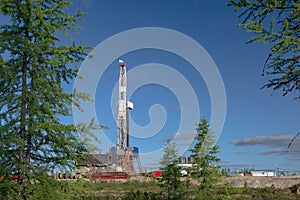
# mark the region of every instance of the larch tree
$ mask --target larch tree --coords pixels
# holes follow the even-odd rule
[[[179,156],[178,150],[176,146],[176,143],[169,141],[167,141],[167,143],[164,147],[163,152],[164,150],[164,154],[162,157],[160,161],[160,168],[162,171],[162,177],[160,180],[161,185],[160,186],[164,188],[166,193],[166,199],[171,200],[176,200],[185,199],[184,194],[185,194],[183,190],[183,185],[180,179],[181,175],[181,168],[176,164],[178,164]]]
[[[85,153],[89,153],[89,146],[81,136],[79,129],[86,131],[99,126],[85,125],[78,128],[73,124],[69,124],[62,120],[71,116],[71,106],[74,95],[65,91],[61,84],[68,84],[77,74],[77,65],[85,56],[88,48],[77,44],[72,39],[70,34],[78,29],[77,20],[84,15],[79,10],[75,15],[68,14],[67,8],[71,6],[71,2],[60,0],[0,0],[0,13],[9,23],[0,25],[0,156],[0,173],[1,179],[0,183],[1,197],[10,194],[21,199],[28,199],[35,195],[38,184],[45,184],[45,174],[52,171],[58,167],[74,168],[74,161],[82,159]],[[13,174],[17,179],[17,184],[11,184],[12,188],[6,186]],[[90,136],[94,136],[91,132]]]
[[[164,147],[163,151],[165,152],[160,160],[160,166],[162,169],[167,167],[168,165],[173,164],[178,162],[179,156],[178,150],[175,143],[173,142],[167,141],[167,143]]]
[[[210,192],[213,187],[212,186],[218,181],[219,173],[219,168],[217,164],[220,160],[216,155],[219,151],[219,146],[215,145],[214,133],[210,130],[210,126],[206,119],[202,118],[200,122],[196,128],[197,133],[194,140],[195,143],[193,148],[189,150],[194,160],[191,164],[193,164],[192,168],[190,169],[192,174],[193,174],[192,178],[196,179],[199,183],[199,192],[198,190],[200,196],[209,197],[207,196],[212,194]]]
[[[272,88],[276,90],[282,90],[283,95],[293,92],[296,94],[294,98],[300,98],[300,67],[299,63],[300,57],[300,1],[296,0],[230,0],[228,5],[233,7],[235,11],[240,12],[239,18],[243,21],[237,25],[256,35],[256,36],[247,43],[260,42],[270,45],[270,52],[266,59],[263,69],[263,75],[266,74],[272,76],[268,82],[263,87]]]

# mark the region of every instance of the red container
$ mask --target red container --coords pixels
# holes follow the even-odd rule
[[[155,178],[160,177],[162,176],[162,172],[160,171],[155,171],[154,173],[154,177],[157,177]]]

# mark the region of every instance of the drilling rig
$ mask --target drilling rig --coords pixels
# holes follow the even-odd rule
[[[129,110],[133,109],[133,103],[126,100],[127,84],[126,69],[126,65],[123,60],[119,60],[119,66],[120,70],[119,83],[118,106],[117,120],[116,125],[116,145],[110,148],[109,152],[105,154],[96,154],[88,155],[85,160],[81,161],[75,161],[77,168],[76,173],[81,175],[85,175],[89,177],[94,180],[103,180],[126,179],[130,175],[135,175],[136,173],[135,168],[137,167],[140,173],[142,173],[142,168],[140,159],[139,155],[139,151],[138,147],[130,147],[129,111]]]
[[[133,161],[136,160],[140,173],[142,169],[137,147],[130,147],[129,112],[129,110],[133,109],[133,102],[127,101],[126,96],[127,88],[126,65],[123,60],[119,60],[120,73],[119,78],[119,84],[118,107],[117,121],[116,134],[116,144],[115,151],[117,159],[117,165],[130,174],[135,173]]]

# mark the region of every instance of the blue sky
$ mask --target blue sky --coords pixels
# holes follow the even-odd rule
[[[83,44],[95,47],[100,43],[117,34],[127,30],[145,27],[157,27],[171,29],[184,34],[196,41],[204,48],[211,57],[219,70],[225,87],[226,97],[226,116],[223,129],[216,143],[221,147],[219,156],[222,160],[221,165],[235,167],[245,166],[249,167],[254,166],[258,169],[272,169],[276,166],[283,169],[299,170],[300,154],[296,151],[299,147],[300,141],[296,140],[288,154],[285,152],[290,139],[299,131],[300,102],[293,99],[294,93],[283,97],[280,92],[269,89],[260,89],[270,76],[261,77],[263,64],[268,54],[269,46],[258,43],[245,45],[246,41],[255,36],[237,27],[237,14],[230,8],[226,6],[226,1],[192,0],[187,1],[175,0],[161,1],[129,0],[125,1],[107,0],[74,0],[74,9],[80,9],[88,13],[80,24],[81,28],[80,33],[75,35],[74,39]],[[135,109],[130,112],[132,122],[140,126],[143,133],[132,132],[131,145],[139,147],[141,153],[151,152],[163,147],[166,140],[176,134],[181,119],[180,115],[184,108],[169,88],[154,84],[147,84],[135,90],[130,99],[135,105]],[[144,49],[133,51],[120,56],[127,64],[128,71],[147,63],[159,63],[175,69],[189,81],[198,99],[200,110],[200,115],[210,119],[211,115],[211,100],[209,91],[204,80],[187,61],[172,53],[155,49]],[[113,143],[115,143],[115,126],[113,111],[117,107],[111,106],[112,93],[117,82],[119,71],[116,58],[106,69],[97,83],[97,89],[95,93],[95,111],[99,122],[109,127],[109,130],[103,130],[103,134]],[[157,167],[160,157],[142,158],[143,167],[148,169]],[[187,125],[186,137],[177,138],[182,141],[189,138],[189,132],[195,129],[196,120]],[[157,109],[160,114],[155,115],[156,121],[149,116],[150,107],[153,112]],[[143,75],[128,76],[128,85],[132,79],[143,79]],[[109,145],[102,141],[100,148],[106,152]],[[153,133],[161,123],[165,120],[163,127],[158,133]],[[116,45],[110,50],[114,53],[120,46]],[[162,77],[169,79],[168,74],[161,73]],[[143,134],[152,136],[143,138]],[[153,125],[148,127],[152,120]]]

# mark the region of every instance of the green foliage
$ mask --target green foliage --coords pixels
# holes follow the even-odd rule
[[[81,199],[85,197],[88,197],[92,195],[92,183],[90,181],[78,180],[74,182],[60,181],[56,180],[46,175],[44,177],[38,176],[36,180],[31,180],[31,185],[30,189],[31,191],[30,200],[37,200],[44,199],[42,200],[63,199]]]
[[[1,180],[0,189],[0,198],[1,200],[18,199],[18,196],[14,189],[15,185],[15,184],[10,178],[4,177],[5,178]]]
[[[133,191],[128,193],[123,197],[120,199],[125,200],[134,200],[132,199],[137,200],[160,200],[164,199],[162,193],[156,193],[149,191],[145,191],[143,192],[139,191],[133,192]]]
[[[247,181],[244,181],[243,192],[244,193],[248,192],[249,191],[249,187]]]
[[[30,200],[37,200],[44,199],[42,200],[63,199],[80,199],[88,197],[92,197],[92,193],[93,183],[89,181],[79,180],[74,182],[60,181],[56,180],[52,177],[44,174],[37,176],[33,173],[28,181],[28,184],[26,184],[26,195],[28,195]],[[20,187],[24,187],[25,184],[20,185],[13,181],[9,180],[0,183],[0,199],[6,200],[9,199],[21,199],[15,191],[20,190]]]
[[[166,199],[170,200],[174,200],[185,199],[184,194],[184,190],[182,181],[180,180],[181,174],[181,169],[182,168],[178,167],[176,163],[172,164],[171,164],[164,168],[163,169],[162,178],[160,179],[161,187],[164,188],[164,189],[166,193]]]
[[[74,160],[79,160],[92,149],[88,143],[87,137],[94,136],[89,130],[96,128],[95,124],[86,125],[82,124],[77,125],[64,123],[61,121],[68,121],[71,114],[71,105],[73,96],[80,98],[80,94],[71,94],[64,91],[62,85],[67,84],[76,76],[77,70],[76,64],[83,59],[88,48],[77,44],[71,38],[70,33],[79,29],[75,22],[84,14],[80,12],[70,16],[66,9],[73,4],[67,1],[47,0],[1,0],[0,5],[0,14],[5,16],[9,23],[0,25],[0,127],[0,176],[4,176],[4,180],[0,182],[1,192],[5,195],[16,195],[23,200],[36,196],[38,191],[48,191],[56,185],[42,174],[58,168],[74,169]],[[10,183],[10,175],[18,175],[17,183]],[[43,185],[50,187],[44,190],[40,190]],[[61,45],[69,41],[71,45]],[[4,185],[9,184],[14,186],[9,188]]]
[[[164,150],[164,154],[163,156],[160,160],[160,166],[161,168],[165,168],[169,166],[171,164],[173,164],[178,161],[179,157],[178,152],[178,150],[175,143],[173,142],[167,142],[167,143],[164,147],[163,152]]]
[[[157,186],[157,184],[149,182],[127,182],[123,183],[117,182],[93,182],[80,180],[75,182],[57,181],[57,192],[59,196],[54,196],[51,194],[52,199],[66,199],[107,200],[129,200],[133,199],[146,200],[163,200],[167,199],[166,193],[164,189]],[[220,199],[224,200],[259,199],[278,199],[282,200],[287,199],[299,199],[296,194],[289,194],[284,191],[284,189],[264,188],[249,188],[246,190],[243,188],[235,188],[229,183],[220,186],[219,184],[211,189],[211,194],[204,196],[196,196],[195,190],[198,186],[194,184],[190,184],[188,188],[185,189],[185,195],[183,199],[187,200],[191,199],[196,200]],[[40,196],[40,199],[47,199],[47,196]],[[1,198],[6,200],[9,198]],[[14,200],[18,198],[10,198]]]
[[[299,63],[300,57],[300,39],[299,35],[300,29],[299,21],[300,15],[300,2],[297,0],[230,0],[228,5],[233,7],[234,11],[240,11],[241,13],[238,17],[243,19],[241,24],[239,26],[256,35],[256,37],[250,40],[249,43],[256,42],[256,41],[271,45],[270,52],[264,66],[264,70],[268,75],[272,75],[273,77],[264,87],[283,90],[283,96],[293,91],[297,92],[297,98],[300,98],[299,92],[300,88],[300,67]]]
[[[178,154],[178,149],[176,148],[176,144],[172,142],[167,142],[167,143],[164,148],[164,154],[160,162],[162,173],[162,178],[158,181],[162,184],[160,186],[165,189],[166,195],[168,200],[175,199],[183,199],[183,185],[180,179],[181,175],[181,168],[177,166],[179,157]]]
[[[215,143],[213,132],[210,131],[210,126],[205,118],[202,118],[200,124],[198,124],[196,129],[197,133],[195,140],[195,144],[193,149],[190,149],[190,151],[195,160],[192,164],[194,165],[191,169],[193,173],[193,178],[199,182],[199,188],[198,188],[200,196],[207,196],[211,194],[211,190],[217,182],[219,178],[218,166],[215,166],[216,162],[221,161],[216,155],[219,151],[219,147],[213,143]]]

